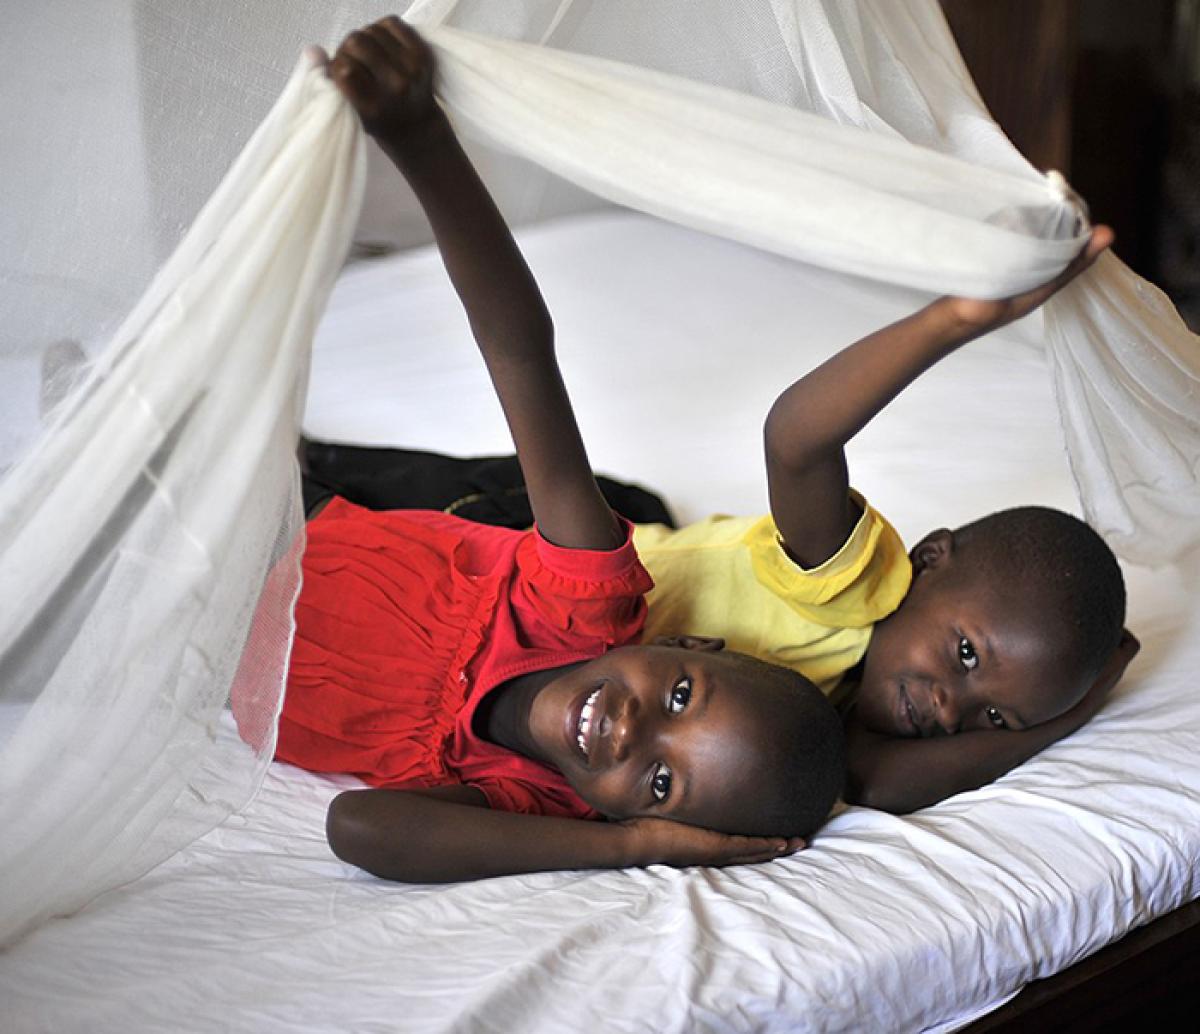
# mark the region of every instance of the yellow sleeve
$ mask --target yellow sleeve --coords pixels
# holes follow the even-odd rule
[[[817,624],[834,628],[869,627],[895,610],[907,592],[912,578],[911,564],[897,531],[858,494],[851,492],[863,512],[850,535],[838,552],[816,568],[804,569],[786,554],[773,519],[768,515],[752,525],[743,537],[757,581],[802,616]]]

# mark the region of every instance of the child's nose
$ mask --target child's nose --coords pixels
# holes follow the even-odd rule
[[[934,704],[935,718],[945,734],[955,734],[960,731],[962,716],[962,705],[958,694],[935,682],[931,687],[931,693]]]
[[[640,705],[635,697],[630,696],[625,699],[616,718],[611,725],[612,751],[615,761],[625,761],[636,744],[639,724],[638,720]]]

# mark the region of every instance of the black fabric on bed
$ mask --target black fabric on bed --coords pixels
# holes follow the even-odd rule
[[[436,509],[482,523],[523,530],[533,524],[533,518],[516,455],[458,458],[431,452],[320,443],[304,439],[300,449],[305,513],[311,513],[314,507],[335,494],[373,510],[404,509]],[[662,498],[648,490],[598,474],[597,481],[606,500],[615,511],[635,523],[661,523],[673,528],[677,526]]]

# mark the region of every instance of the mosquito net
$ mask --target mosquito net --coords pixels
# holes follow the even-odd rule
[[[421,239],[421,221],[393,177],[376,179],[355,120],[309,55],[294,64],[305,43],[332,45],[349,30],[389,11],[375,3],[62,0],[5,8],[2,39],[3,325],[0,329],[0,811],[4,824],[0,937],[9,938],[142,872],[246,802],[272,752],[302,546],[294,456],[313,328],[351,241],[405,245]],[[407,12],[434,44],[440,63],[439,93],[512,221],[617,202],[869,283],[998,298],[1049,279],[1081,246],[1087,214],[1060,176],[1031,169],[987,116],[934,0],[417,0]],[[1136,562],[1165,563],[1200,538],[1199,349],[1162,293],[1110,256],[1054,300],[1040,321],[1083,510],[1120,553]],[[236,686],[246,743],[216,731],[232,685]]]

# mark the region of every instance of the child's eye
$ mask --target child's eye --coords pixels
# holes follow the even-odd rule
[[[657,763],[651,782],[652,793],[656,801],[660,803],[666,800],[670,793],[672,781],[672,775],[670,770],[664,763]]]
[[[670,696],[668,706],[670,713],[677,714],[681,712],[688,706],[692,692],[691,681],[689,677],[683,677],[673,687]]]
[[[992,726],[999,729],[1007,729],[1008,725],[1003,716],[995,706],[988,706],[985,711],[986,717]]]
[[[957,650],[959,659],[963,667],[968,671],[975,669],[979,662],[978,656],[971,642],[965,637],[960,637]]]

